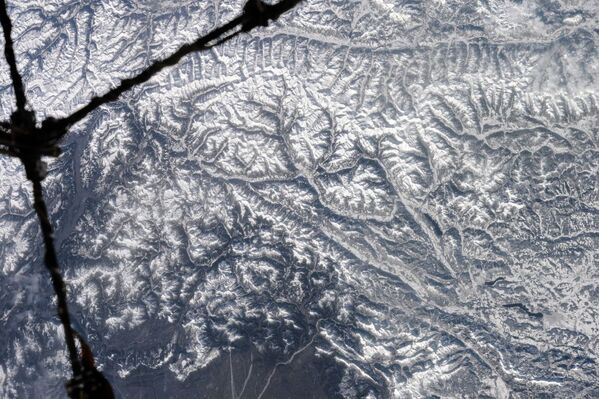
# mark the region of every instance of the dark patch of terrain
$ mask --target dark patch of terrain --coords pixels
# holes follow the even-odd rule
[[[117,397],[128,398],[187,398],[210,399],[230,398],[241,399],[257,399],[265,387],[278,360],[260,355],[254,349],[245,349],[223,354],[206,368],[193,373],[183,382],[176,380],[172,372],[163,368],[155,370],[142,366],[114,386],[121,388],[116,393]],[[336,391],[341,375],[342,368],[331,359],[316,355],[315,349],[309,347],[294,357],[293,361],[288,364],[278,366],[261,398],[264,399],[313,399],[340,398]],[[120,378],[114,375],[112,380]],[[243,387],[247,377],[245,389]]]

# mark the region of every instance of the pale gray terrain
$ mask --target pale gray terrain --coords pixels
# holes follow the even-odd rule
[[[599,6],[596,1],[308,0],[271,27],[254,31],[210,52],[193,54],[75,126],[64,142],[65,154],[52,163],[45,184],[76,327],[87,338],[118,397],[135,398],[590,398],[599,396]],[[31,105],[41,117],[63,116],[182,45],[239,14],[242,0],[161,2],[156,0],[48,1],[9,1],[16,52]],[[48,277],[42,263],[41,239],[24,173],[16,160],[0,159],[0,332],[0,398],[61,398],[69,368]],[[0,74],[0,117],[7,119],[14,104],[7,65],[2,63]]]

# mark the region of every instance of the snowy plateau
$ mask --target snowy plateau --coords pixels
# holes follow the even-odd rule
[[[204,53],[194,53],[73,126],[44,183],[76,329],[87,338],[118,398],[369,398],[599,398],[599,1],[589,0],[307,0],[272,24]],[[242,0],[182,1],[136,0],[8,0],[16,54],[30,104],[39,117],[64,116],[192,40],[238,15],[245,4]],[[31,189],[17,160],[0,160],[0,398],[61,398],[70,372],[49,278],[43,264],[40,230],[32,206]],[[6,121],[15,106],[7,64],[0,65],[0,118]]]

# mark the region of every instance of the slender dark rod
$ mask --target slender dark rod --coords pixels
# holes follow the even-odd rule
[[[11,33],[12,29],[12,24],[8,14],[6,4],[4,0],[0,0],[0,22],[2,26],[5,41],[4,52],[5,57],[10,69],[10,74],[13,85],[16,101],[18,111],[22,111],[25,109],[26,99],[23,82],[17,68],[16,61]]]
[[[73,332],[71,325],[66,296],[66,287],[59,268],[54,242],[54,237],[53,228],[48,215],[47,209],[43,195],[41,179],[31,179],[33,187],[34,203],[34,207],[39,220],[45,247],[45,256],[44,258],[46,267],[50,273],[53,287],[57,300],[58,315],[64,330],[65,338],[72,369],[74,377],[80,375],[81,369]]]
[[[100,106],[115,100],[123,93],[142,83],[147,81],[164,68],[177,64],[182,57],[192,52],[203,49],[210,41],[217,39],[223,34],[229,31],[243,22],[244,18],[240,16],[225,25],[214,30],[207,35],[199,39],[192,43],[184,45],[177,51],[163,60],[157,61],[152,64],[138,75],[121,81],[119,85],[102,95],[91,99],[89,103],[67,117],[56,120],[55,126],[62,130],[67,128],[82,119]]]
[[[115,100],[123,93],[138,85],[147,81],[164,68],[175,65],[185,56],[191,53],[208,49],[215,45],[219,45],[235,37],[243,32],[248,32],[258,26],[266,26],[269,20],[275,20],[282,14],[298,4],[303,0],[282,0],[276,4],[270,5],[254,0],[249,0],[242,14],[224,25],[197,39],[193,42],[182,46],[175,52],[163,60],[156,61],[134,77],[122,80],[117,86],[101,96],[93,97],[88,104],[66,117],[53,121],[53,127],[64,135],[68,127],[79,121],[100,106]],[[223,35],[236,28],[241,28],[225,37]]]

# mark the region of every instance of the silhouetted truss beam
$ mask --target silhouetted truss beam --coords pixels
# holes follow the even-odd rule
[[[41,122],[41,127],[37,127],[34,110],[28,110],[24,86],[17,66],[11,34],[12,26],[5,0],[0,0],[0,21],[5,41],[4,54],[9,67],[16,104],[16,108],[9,121],[0,121],[0,154],[20,159],[24,167],[27,178],[31,181],[34,201],[33,205],[39,220],[45,248],[44,263],[49,272],[57,301],[57,309],[59,318],[64,330],[66,343],[73,374],[73,378],[66,384],[69,397],[78,398],[110,397],[111,389],[106,380],[89,359],[91,351],[81,336],[72,330],[68,309],[65,283],[61,275],[54,242],[54,233],[43,195],[42,181],[46,176],[46,165],[41,158],[47,156],[56,157],[60,155],[59,142],[73,124],[77,123],[99,107],[115,100],[125,92],[147,81],[164,68],[175,65],[185,56],[191,53],[205,50],[228,41],[242,33],[250,31],[259,26],[267,26],[269,21],[278,19],[282,14],[299,4],[302,0],[282,0],[276,4],[267,4],[260,0],[248,0],[241,15],[193,42],[182,46],[170,56],[162,60],[156,61],[136,76],[123,80],[117,86],[101,96],[93,97],[88,104],[64,118],[49,117]],[[83,356],[79,356],[75,342],[75,336],[80,342]]]

